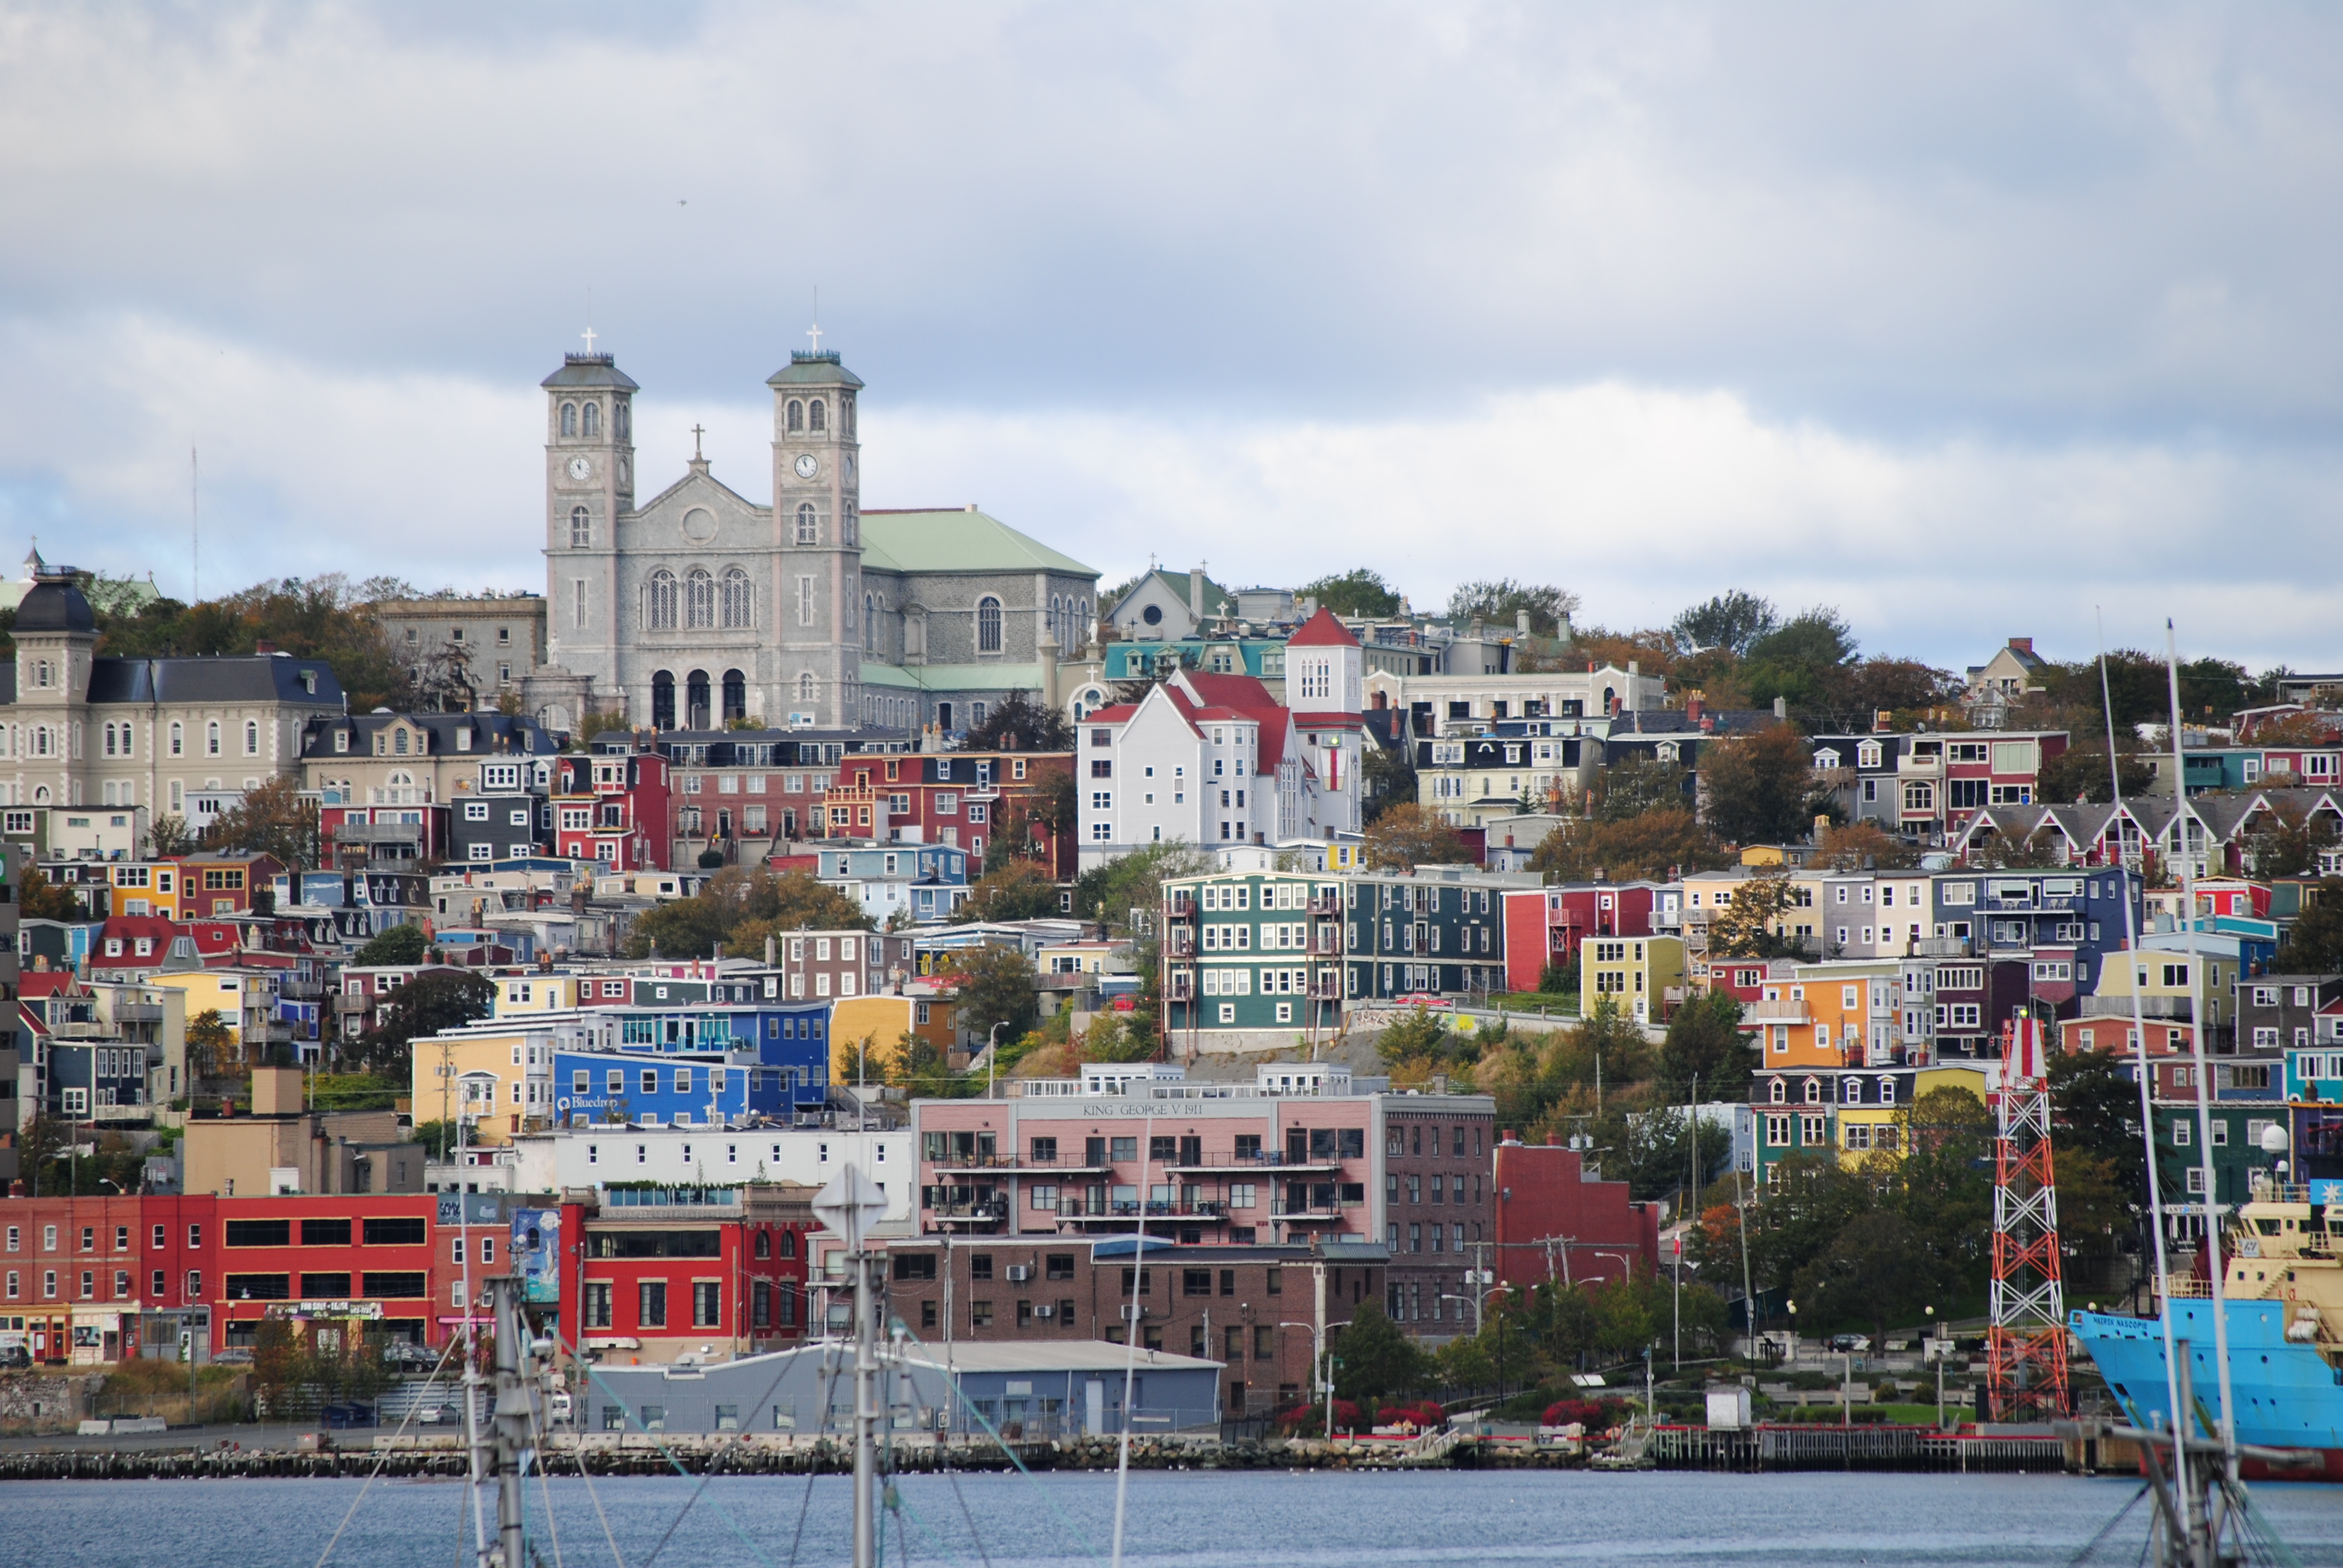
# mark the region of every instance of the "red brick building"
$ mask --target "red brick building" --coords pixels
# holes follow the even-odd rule
[[[725,1356],[767,1351],[799,1340],[808,1333],[807,1262],[815,1188],[782,1183],[719,1190],[608,1191],[600,1211],[585,1215],[577,1286],[584,1345],[609,1358],[666,1362],[706,1346]]]
[[[1563,1148],[1553,1135],[1544,1145],[1524,1145],[1509,1131],[1494,1149],[1496,1283],[1525,1289],[1551,1281],[1580,1283],[1623,1278],[1631,1263],[1643,1271],[1655,1271],[1659,1265],[1658,1207],[1630,1200],[1628,1183],[1588,1178],[1579,1152]]]

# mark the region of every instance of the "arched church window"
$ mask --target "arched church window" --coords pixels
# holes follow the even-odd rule
[[[170,755],[176,757],[184,754],[184,726],[178,721],[173,721],[169,728],[169,746]]]
[[[809,404],[808,412],[809,430],[815,432],[826,431],[826,403],[820,399],[811,399]]]
[[[811,503],[800,503],[796,515],[796,542],[800,545],[819,544],[818,518],[816,509]]]
[[[803,427],[803,406],[800,401],[792,399],[786,406],[786,427],[789,432],[799,432]]]
[[[630,405],[622,399],[613,403],[613,428],[615,436],[621,440],[630,437]]]
[[[721,678],[722,718],[727,725],[747,718],[746,686],[745,675],[740,669],[728,669]]]
[[[675,728],[675,683],[673,674],[661,669],[653,675],[651,686],[651,724],[656,730],[669,730]]]
[[[578,420],[577,404],[565,402],[561,407],[559,417],[559,430],[562,437],[573,437],[577,435]]]
[[[810,672],[804,672],[799,676],[798,683],[798,698],[802,702],[810,702],[815,699],[817,689],[816,677]]]
[[[590,515],[587,508],[580,506],[573,508],[569,517],[570,530],[569,540],[571,548],[586,548],[590,547],[591,539]]]
[[[672,573],[660,568],[652,573],[645,588],[644,622],[649,630],[673,630],[678,623],[679,593],[677,581]]]
[[[867,649],[875,649],[876,611],[875,596],[866,593],[864,599],[864,645]]]
[[[851,502],[845,504],[842,514],[842,544],[849,548],[859,548],[859,508]]]
[[[407,729],[401,728],[393,731],[393,751],[398,755],[407,755],[409,749],[409,738]]]
[[[694,568],[685,578],[685,621],[688,628],[693,629],[711,629],[715,624],[715,580],[705,569]]]
[[[686,681],[686,728],[691,729],[707,729],[710,720],[709,708],[710,688],[709,676],[705,670],[693,670],[688,674]]]
[[[1001,649],[1001,607],[999,598],[989,596],[980,599],[977,615],[977,648],[980,653],[999,653]]]
[[[750,581],[744,570],[737,567],[727,569],[722,579],[721,618],[723,627],[729,629],[743,629],[753,626],[753,605]]]
[[[219,756],[221,752],[221,725],[216,721],[207,721],[206,740],[207,756]]]
[[[597,437],[599,433],[599,404],[589,402],[582,407],[581,425],[583,437]]]
[[[854,437],[855,419],[855,402],[850,395],[842,394],[840,400],[840,423],[841,436],[850,440]]]
[[[256,721],[247,721],[245,727],[245,742],[244,749],[246,756],[256,756],[259,752],[259,727]]]

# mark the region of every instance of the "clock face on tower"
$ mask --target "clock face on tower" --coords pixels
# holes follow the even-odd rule
[[[810,479],[815,477],[819,469],[819,460],[816,456],[810,453],[800,454],[796,459],[794,466],[796,472],[800,478]]]
[[[566,466],[566,473],[574,481],[583,481],[588,478],[591,473],[591,462],[583,455],[571,457]]]

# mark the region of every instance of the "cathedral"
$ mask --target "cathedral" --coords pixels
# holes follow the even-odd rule
[[[773,729],[960,733],[1011,690],[1055,704],[1058,663],[1092,640],[1099,573],[975,508],[863,509],[857,421],[862,383],[831,349],[799,350],[767,381],[773,397],[770,503],[754,502],[717,478],[696,447],[680,478],[639,502],[631,400],[639,387],[607,353],[571,354],[542,384],[547,393],[546,661],[527,681],[528,707],[556,729],[598,711],[660,729],[709,730],[743,720]]]

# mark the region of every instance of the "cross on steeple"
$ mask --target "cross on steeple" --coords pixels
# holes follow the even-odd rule
[[[697,424],[690,428],[695,439],[695,450],[694,457],[695,460],[700,460],[702,457],[700,438],[704,433],[704,427]]]
[[[589,357],[593,352],[593,345],[597,335],[590,326],[581,334],[586,344],[587,353]]]
[[[819,340],[823,331],[817,323],[808,328],[808,335],[812,344],[813,351],[819,353]]]

